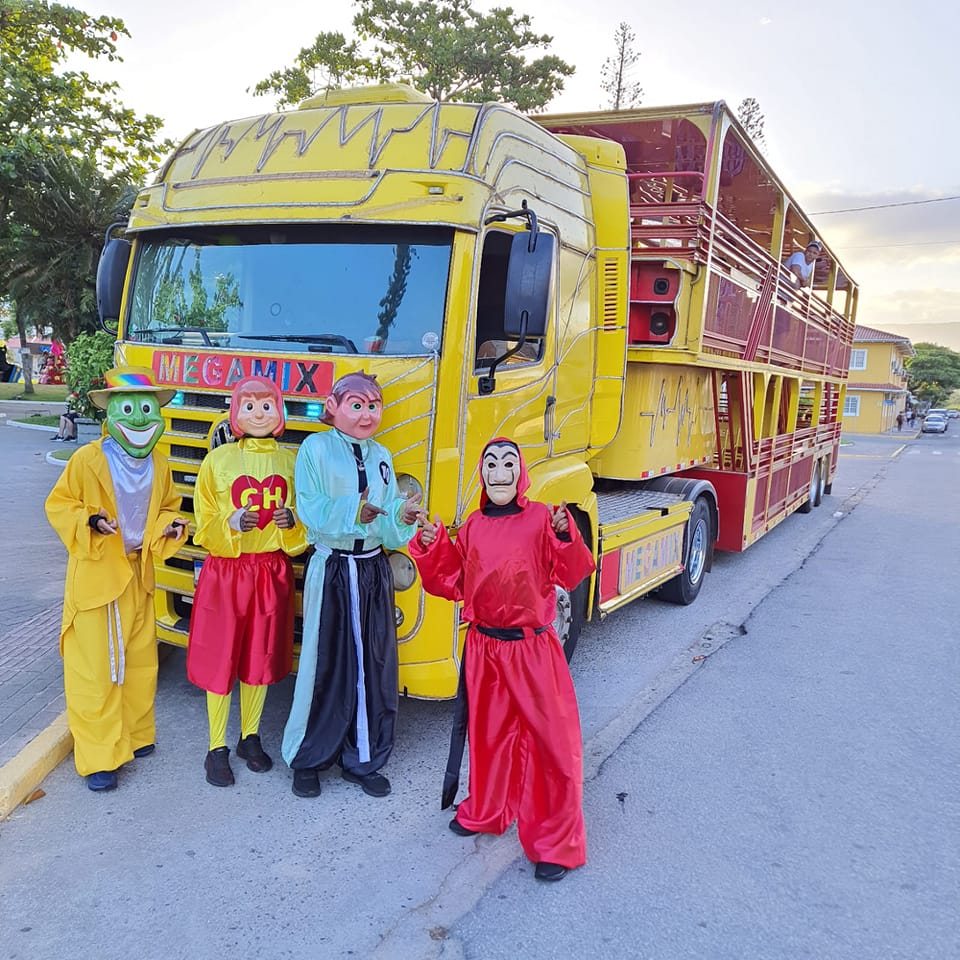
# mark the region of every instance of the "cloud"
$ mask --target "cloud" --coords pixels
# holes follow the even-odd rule
[[[759,22],[761,26],[765,26],[769,25],[774,21],[768,17],[762,17]]]

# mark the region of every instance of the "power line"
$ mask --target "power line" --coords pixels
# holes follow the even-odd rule
[[[838,245],[837,249],[848,250],[873,249],[883,249],[891,247],[907,247],[933,245],[941,245],[960,244],[960,239],[933,241],[923,242],[910,242],[873,245],[854,246]]]
[[[821,216],[825,215],[846,213],[859,211],[918,205],[951,201],[960,200],[960,195],[949,196],[920,200],[897,202],[862,206],[860,207],[823,211],[811,214],[813,216]]]

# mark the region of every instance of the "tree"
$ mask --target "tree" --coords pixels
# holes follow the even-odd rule
[[[747,97],[742,100],[736,111],[739,121],[756,145],[763,151],[766,146],[764,130],[765,118],[760,108],[758,100],[752,97]]]
[[[914,345],[915,355],[907,360],[908,376],[908,387],[914,395],[933,405],[937,405],[945,401],[952,391],[960,389],[960,353],[946,347],[931,343],[921,342]]]
[[[7,187],[11,218],[0,238],[0,287],[16,301],[18,322],[22,325],[21,336],[25,338],[26,323],[52,326],[54,336],[69,343],[79,332],[96,330],[95,274],[106,228],[115,221],[126,219],[137,190],[124,173],[104,174],[92,159],[71,156],[58,147],[51,147],[20,162],[23,179]]]
[[[634,32],[626,22],[620,22],[617,27],[614,36],[615,54],[606,59],[601,69],[601,88],[607,95],[611,109],[616,110],[631,108],[641,103],[644,91],[640,84],[631,80],[631,72],[642,54],[633,50],[636,37]]]
[[[411,83],[438,100],[468,102],[497,100],[512,104],[522,111],[542,109],[563,87],[563,78],[574,74],[574,67],[549,53],[528,62],[527,53],[548,47],[553,37],[533,32],[530,16],[516,14],[511,7],[491,9],[487,14],[477,10],[466,0],[356,0],[357,12],[352,21],[357,38],[349,42],[339,33],[321,33],[311,46],[301,50],[293,66],[273,73],[253,87],[256,94],[278,94],[278,106],[287,105],[312,93],[357,80],[402,80]]]

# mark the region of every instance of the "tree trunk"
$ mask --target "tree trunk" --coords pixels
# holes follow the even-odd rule
[[[32,381],[32,355],[30,354],[26,331],[26,325],[21,311],[14,304],[14,309],[20,342],[20,357],[23,370],[24,392],[27,396],[35,393]]]

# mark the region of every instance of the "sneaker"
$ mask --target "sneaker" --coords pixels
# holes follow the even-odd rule
[[[384,776],[376,772],[362,775],[343,769],[342,776],[344,780],[360,785],[366,795],[379,798],[387,796],[391,791],[390,781]]]
[[[60,437],[56,435],[54,435],[49,438],[51,442],[57,442],[62,441],[63,438]]]
[[[536,879],[547,881],[559,881],[567,874],[568,869],[562,865],[546,862],[541,862],[536,864],[535,875]]]
[[[464,837],[474,836],[478,834],[479,831],[472,830],[463,826],[455,817],[450,820],[448,825],[450,830],[459,836]]]
[[[235,779],[229,763],[229,747],[220,747],[208,752],[204,762],[207,783],[219,787],[226,787],[234,785]]]
[[[155,750],[157,746],[153,743],[144,745],[134,750],[133,753],[134,758],[142,758],[151,755]]]
[[[239,758],[244,759],[249,770],[259,773],[269,771],[273,765],[272,758],[263,751],[259,734],[251,734],[239,741],[236,750],[236,754]]]
[[[305,769],[294,769],[292,792],[297,796],[303,798],[313,798],[319,796],[321,792],[321,788],[319,780],[318,770],[314,768],[309,768]]]
[[[103,771],[90,774],[86,778],[88,788],[92,791],[97,792],[103,792],[116,789],[118,784],[118,779],[116,771]]]

